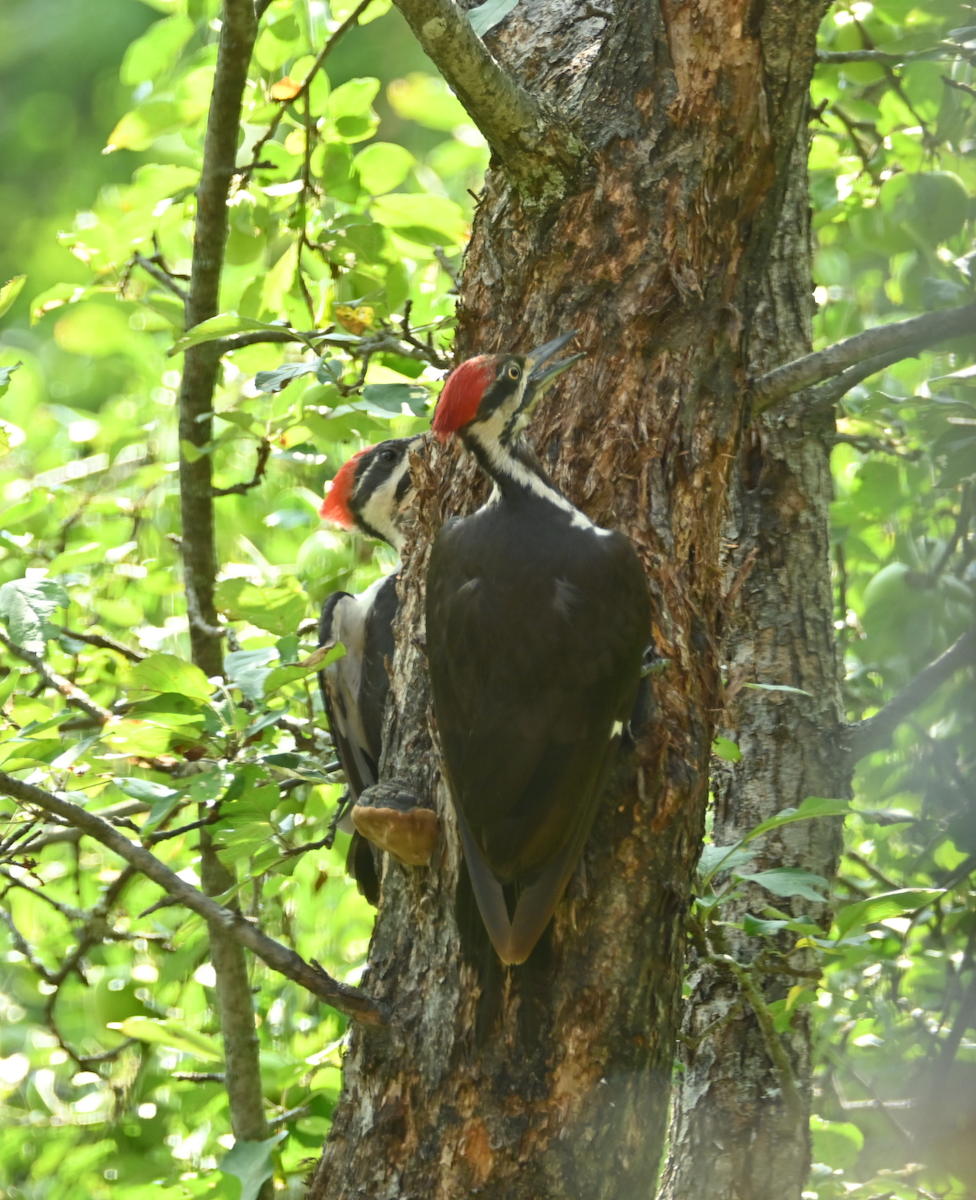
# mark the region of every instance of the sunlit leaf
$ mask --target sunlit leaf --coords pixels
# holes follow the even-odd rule
[[[42,651],[48,636],[47,623],[58,607],[68,607],[69,597],[63,587],[55,581],[47,579],[17,579],[4,584],[0,589],[0,615],[6,623],[11,640],[16,644],[32,651]]]
[[[130,668],[124,684],[131,691],[141,691],[155,694],[171,692],[202,701],[209,699],[213,688],[200,668],[174,655],[163,653],[155,653]]]
[[[148,1043],[169,1047],[207,1061],[220,1061],[223,1056],[217,1040],[188,1028],[183,1022],[175,1019],[162,1020],[145,1017],[130,1017],[115,1027],[125,1036]]]
[[[237,1177],[241,1183],[241,1200],[256,1200],[263,1182],[273,1174],[272,1151],[287,1135],[287,1130],[282,1130],[265,1141],[238,1141],[219,1163],[220,1171]]]
[[[14,303],[21,291],[26,281],[27,275],[20,275],[12,278],[0,288],[0,318],[4,315]]]
[[[941,889],[917,888],[913,889],[901,889],[881,894],[845,906],[836,914],[835,923],[839,937],[843,937],[857,927],[918,910],[932,903],[945,894]]]
[[[815,902],[824,902],[826,898],[818,889],[822,889],[825,893],[829,887],[828,881],[818,874],[798,868],[790,868],[782,867],[751,873],[736,872],[741,879],[758,884],[775,895],[788,897],[796,895]]]
[[[722,736],[718,736],[713,740],[712,747],[712,753],[722,760],[735,763],[741,761],[742,757],[741,751],[736,743],[729,739]]]

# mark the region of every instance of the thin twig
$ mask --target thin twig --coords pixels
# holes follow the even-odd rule
[[[948,86],[963,92],[973,97],[976,97],[976,88],[960,81],[955,80],[945,75],[941,76],[943,82]]]
[[[269,967],[291,979],[354,1020],[373,1026],[386,1025],[388,1018],[384,1008],[360,989],[333,979],[320,968],[309,965],[297,953],[268,937],[240,914],[218,904],[178,876],[147,850],[131,841],[98,816],[57,795],[21,781],[0,770],[0,792],[23,804],[37,807],[66,821],[117,854],[184,906],[222,929],[264,961]]]
[[[843,729],[841,733],[842,744],[857,760],[885,746],[898,726],[927,701],[931,694],[954,675],[957,670],[976,663],[976,626],[975,624],[939,657],[919,672],[904,689],[889,701],[873,716]]]
[[[830,64],[838,64],[864,62],[873,62],[890,65],[897,65],[919,60],[930,60],[941,57],[948,52],[957,52],[959,48],[950,43],[943,43],[938,46],[923,51],[888,52],[875,49],[864,49],[848,51],[818,51],[816,56],[819,63]]]
[[[751,969],[743,966],[730,956],[724,955],[718,956],[712,955],[708,958],[713,964],[731,971],[754,1012],[766,1050],[778,1077],[784,1100],[794,1121],[798,1123],[805,1119],[806,1109],[795,1078],[792,1065],[775,1026],[774,1018],[752,976]]]
[[[93,634],[56,626],[60,634],[74,640],[100,648],[116,651],[134,663],[142,662],[148,656],[107,635],[99,634]]]
[[[47,666],[42,657],[12,642],[6,634],[0,631],[0,644],[4,645],[8,651],[30,665],[40,677],[44,686],[60,693],[68,703],[80,709],[102,725],[113,718],[112,712],[98,704],[79,687]]]
[[[874,452],[887,454],[905,459],[909,461],[917,461],[923,452],[917,449],[908,451],[900,449],[894,442],[866,435],[860,435],[841,433],[835,433],[827,436],[825,440],[829,445],[844,444],[850,445],[864,453]]]
[[[211,495],[216,498],[234,494],[244,495],[251,489],[260,485],[265,474],[267,464],[271,451],[271,445],[267,438],[262,438],[259,443],[254,475],[250,481],[240,483],[224,488],[214,488]]]
[[[884,354],[898,352],[900,359],[912,356],[919,350],[945,340],[976,331],[976,303],[960,307],[928,313],[914,318],[875,327],[836,343],[824,350],[810,354],[774,369],[753,381],[752,388],[756,400],[755,411],[761,412],[780,399],[826,379],[839,375],[847,369]]]
[[[133,261],[137,264],[165,288],[175,295],[185,304],[188,297],[188,292],[176,282],[174,278],[160,265],[154,260],[136,252],[133,256]]]

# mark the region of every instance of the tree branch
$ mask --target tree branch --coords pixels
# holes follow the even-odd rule
[[[507,75],[476,34],[464,12],[451,0],[394,0],[427,55],[431,58],[491,147],[510,179],[537,197],[554,199],[564,191],[567,177],[572,174],[585,148],[559,121]]]
[[[920,350],[947,339],[976,332],[976,303],[961,307],[929,313],[902,321],[876,327],[839,342],[827,348],[776,368],[753,381],[754,412],[758,414],[780,399],[821,381],[843,374],[850,368],[862,370],[871,360],[884,356],[888,357],[885,365],[916,354]],[[882,368],[873,365],[870,373]],[[854,379],[845,388],[853,386]]]
[[[271,444],[266,438],[262,438],[258,446],[258,451],[254,474],[250,481],[240,483],[223,488],[214,488],[211,495],[215,498],[236,494],[244,495],[249,490],[259,486],[264,476],[267,464],[271,451]]]
[[[936,689],[951,678],[957,670],[976,663],[976,625],[974,625],[940,656],[918,673],[905,688],[880,709],[874,716],[847,727],[843,732],[843,744],[856,760],[886,745],[898,726],[923,704]]]
[[[919,60],[931,60],[941,58],[947,53],[958,53],[958,48],[949,43],[921,51],[907,51],[900,53],[887,52],[868,48],[850,51],[817,51],[817,63],[838,64],[862,62],[874,62],[884,65],[897,65]]]
[[[278,330],[262,330],[228,336],[215,340],[212,344],[218,347],[220,355],[258,344],[313,343],[317,346],[332,346],[346,351],[354,357],[389,352],[418,361],[427,362],[439,369],[449,369],[451,363],[435,349],[422,343],[411,334],[411,341],[404,340],[385,330],[380,334],[353,342],[345,335],[331,335],[331,331],[293,331],[285,328]]]
[[[142,661],[148,656],[107,635],[95,634],[73,630],[63,627],[56,627],[63,636],[98,648],[109,649],[120,653],[130,661],[137,663]]]
[[[241,107],[257,26],[252,0],[224,0],[215,79],[207,126],[200,183],[198,189],[190,286],[186,304],[186,330],[216,315],[227,233],[227,198],[236,163]],[[213,395],[219,367],[220,350],[211,343],[203,343],[186,350],[181,388],[179,422],[182,553],[187,591],[199,612],[195,621],[191,612],[190,635],[193,660],[210,678],[222,673],[222,657],[213,592],[217,567],[212,492],[212,455],[204,453],[192,456],[192,463],[183,449],[188,444],[203,450],[213,437]]]
[[[183,880],[147,850],[131,841],[98,816],[60,797],[0,771],[0,792],[26,805],[34,806],[67,822],[117,854],[184,906],[225,931],[237,942],[249,949],[271,968],[297,983],[352,1019],[376,1027],[386,1024],[388,1017],[383,1007],[359,989],[334,980],[320,968],[312,967],[295,952],[265,935],[239,913],[217,903]]]
[[[834,405],[855,386],[867,378],[908,357],[915,357],[914,353],[905,353],[900,349],[874,356],[841,372],[837,377],[821,384],[811,390],[798,404],[804,413],[811,414]]]
[[[133,257],[133,261],[161,285],[179,298],[182,302],[186,303],[188,296],[187,291],[172,278],[167,271],[157,264],[154,260],[137,253]]]
[[[64,677],[49,668],[40,656],[12,642],[6,634],[0,631],[0,644],[4,645],[8,651],[28,664],[40,677],[45,686],[60,693],[68,703],[80,709],[99,723],[103,724],[112,718],[113,714],[90,698],[83,690]]]

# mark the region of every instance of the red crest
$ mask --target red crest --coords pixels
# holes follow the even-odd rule
[[[433,422],[433,430],[443,442],[450,434],[458,431],[474,419],[485,390],[494,376],[495,364],[493,356],[483,355],[465,361],[450,374],[439,399]]]
[[[352,529],[356,522],[349,505],[353,491],[358,460],[367,452],[367,448],[352,456],[337,472],[319,510],[319,516],[345,529]]]

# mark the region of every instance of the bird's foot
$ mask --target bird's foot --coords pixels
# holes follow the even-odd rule
[[[352,805],[352,798],[348,790],[343,793],[329,823],[323,844],[327,849],[331,849],[336,837],[337,830],[341,829],[348,834],[352,832],[350,813]]]
[[[672,664],[670,659],[659,655],[656,646],[652,643],[646,647],[642,657],[641,672],[643,678],[662,673]]]
[[[352,820],[356,829],[362,836],[406,865],[417,866],[428,864],[440,832],[440,822],[435,812],[425,806],[411,789],[397,780],[388,780],[369,787],[361,793],[352,811]]]

